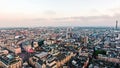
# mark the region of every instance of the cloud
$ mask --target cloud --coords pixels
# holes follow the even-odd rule
[[[0,20],[0,27],[4,27],[2,26],[6,27],[8,26],[11,27],[9,26],[14,27],[22,26],[26,26],[30,27],[28,26],[32,27],[35,26],[33,27],[44,26],[109,26],[107,27],[113,26],[114,27],[115,26],[115,22],[116,20],[120,21],[120,14],[116,14],[112,16],[107,15],[95,16],[80,16],[68,17],[54,18],[49,19],[43,18],[29,18],[31,19],[27,18],[29,19],[19,20],[14,21],[10,20]],[[120,24],[119,22],[119,26],[120,28]]]
[[[71,17],[61,18],[53,19],[55,23],[58,23],[60,25],[67,25],[70,26],[68,25],[75,26],[106,26],[110,27],[111,26],[115,26],[115,22],[116,20],[120,21],[120,19],[119,19],[115,17],[120,17],[120,13],[119,15],[110,16],[106,15],[96,16],[88,16],[84,17],[86,16],[75,17]],[[120,24],[119,25],[120,27]]]
[[[51,10],[47,10],[43,12],[43,14],[48,15],[56,15],[56,12]]]
[[[114,8],[107,10],[110,11],[111,13],[118,14],[120,13],[120,7],[116,8]]]

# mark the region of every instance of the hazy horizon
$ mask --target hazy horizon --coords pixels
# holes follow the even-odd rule
[[[41,27],[48,26],[79,26],[83,27],[85,26],[90,27],[88,26],[95,27],[99,26],[108,27],[113,27],[115,26],[115,22],[117,19],[119,23],[120,19],[119,20],[120,15],[120,0],[1,0],[0,3],[0,27],[36,27],[43,26]],[[118,27],[120,27],[120,24],[118,24]]]

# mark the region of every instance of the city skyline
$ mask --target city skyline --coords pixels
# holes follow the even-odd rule
[[[120,9],[119,0],[84,0],[50,0],[43,0],[45,1],[39,0],[5,0],[1,0],[0,3],[0,27],[30,27],[47,26],[102,26],[113,27],[115,26],[115,22],[117,19],[119,23],[120,12]],[[118,24],[118,27],[120,27],[120,24]]]

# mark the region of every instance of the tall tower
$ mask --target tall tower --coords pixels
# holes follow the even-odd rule
[[[115,27],[117,31],[118,27],[118,20],[116,20],[116,27]]]

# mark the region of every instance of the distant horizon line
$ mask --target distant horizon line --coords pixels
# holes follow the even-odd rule
[[[17,27],[19,26],[14,27],[16,26],[12,27],[11,26],[9,27],[0,27],[0,29],[3,28],[37,28],[50,27],[84,27],[82,28],[87,27],[101,28],[115,28],[115,26],[23,26]],[[117,27],[120,28],[120,26]]]

